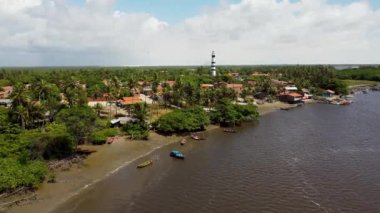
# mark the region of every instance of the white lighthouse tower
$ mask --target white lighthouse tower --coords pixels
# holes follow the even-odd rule
[[[211,66],[210,70],[211,74],[211,76],[216,77],[217,73],[216,72],[216,65],[215,58],[216,54],[215,56],[215,51],[212,51],[212,55]]]

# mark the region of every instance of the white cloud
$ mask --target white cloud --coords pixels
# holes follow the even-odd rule
[[[113,9],[115,0],[87,0],[84,7],[70,5],[66,0],[0,0],[0,43],[0,65],[117,65],[208,64],[210,51],[216,49],[218,62],[225,64],[307,63],[380,63],[376,54],[380,51],[380,11],[376,11],[363,1],[344,6],[328,4],[326,0],[303,0],[293,4],[288,0],[243,0],[237,4],[222,4],[216,9],[210,9],[187,19],[178,25],[172,26],[149,14],[139,13],[127,13]]]

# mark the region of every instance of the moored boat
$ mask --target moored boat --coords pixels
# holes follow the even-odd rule
[[[144,168],[153,164],[153,160],[149,160],[147,161],[146,161],[138,165],[137,168]]]
[[[185,158],[182,152],[181,152],[177,150],[172,150],[170,153],[170,157],[181,159],[184,159]]]
[[[198,136],[193,134],[191,134],[191,138],[195,140],[200,140],[202,139]]]
[[[223,131],[227,133],[237,133],[237,131],[233,129],[224,129]]]
[[[113,137],[111,137],[107,139],[107,144],[112,144],[113,143],[115,138]]]
[[[187,141],[184,137],[180,142],[181,145],[185,145]]]

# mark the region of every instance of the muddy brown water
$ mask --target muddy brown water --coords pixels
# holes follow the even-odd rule
[[[239,129],[237,134],[228,134],[219,129],[207,133],[207,140],[198,142],[190,141],[183,148],[178,143],[158,150],[146,158],[140,160],[122,169],[108,178],[94,185],[57,208],[54,212],[380,212],[380,93],[372,92],[367,95],[358,95],[351,106],[339,106],[314,104],[288,111],[278,111],[264,116],[258,124],[247,125]],[[183,151],[186,156],[184,161],[169,158],[169,151],[174,148]],[[136,169],[136,165],[147,159],[155,159],[154,165],[144,169]]]

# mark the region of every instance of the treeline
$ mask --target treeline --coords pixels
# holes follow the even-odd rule
[[[366,67],[361,67],[357,69],[350,69],[340,70],[335,72],[337,77],[340,79],[360,80],[376,81],[380,81],[380,67],[378,66],[364,66]]]
[[[333,90],[340,94],[347,94],[348,92],[347,85],[341,80],[337,78],[336,73],[334,67],[330,66],[325,66],[319,65],[321,66],[295,66],[283,67],[276,70],[276,72],[282,74],[281,80],[293,81],[294,84],[299,88],[304,88],[311,89],[314,94],[318,94],[322,93],[322,90],[327,89]]]

